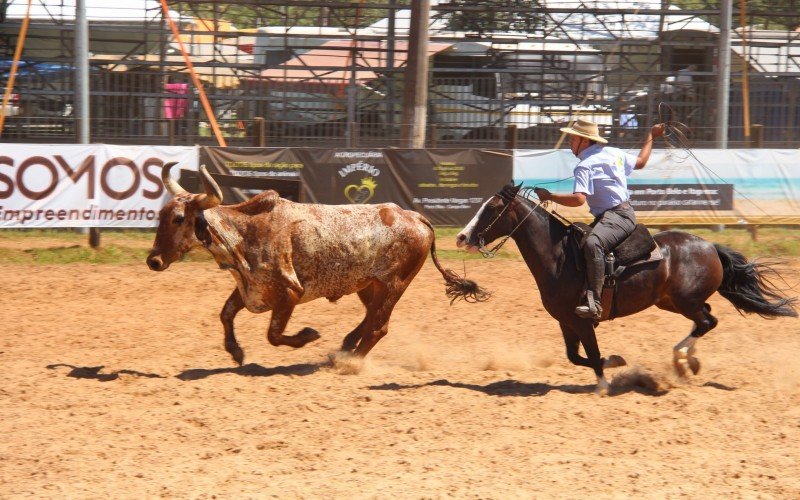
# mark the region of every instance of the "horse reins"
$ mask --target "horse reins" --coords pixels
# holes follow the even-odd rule
[[[494,246],[490,249],[487,249],[485,245],[484,235],[494,224],[500,220],[518,196],[520,194],[516,194],[512,199],[508,200],[506,205],[500,213],[477,235],[479,244],[478,248],[483,257],[488,258],[494,257],[499,250],[514,233],[536,209],[536,208],[543,203],[535,204],[513,229]],[[532,188],[525,188],[528,192]],[[522,199],[529,199],[523,196]]]

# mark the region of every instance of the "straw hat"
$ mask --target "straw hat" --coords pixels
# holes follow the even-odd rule
[[[560,131],[564,133],[578,136],[593,140],[599,143],[606,144],[608,141],[600,136],[597,124],[579,117],[570,127],[561,128]]]

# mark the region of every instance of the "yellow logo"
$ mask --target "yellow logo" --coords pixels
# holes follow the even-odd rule
[[[352,184],[345,187],[344,192],[345,197],[353,204],[365,204],[374,196],[374,192],[377,184],[372,177],[366,177],[361,180],[361,184],[359,185]]]

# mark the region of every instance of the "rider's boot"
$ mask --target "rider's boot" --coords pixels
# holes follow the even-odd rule
[[[588,290],[585,304],[578,306],[575,310],[576,315],[582,318],[598,320],[602,317],[601,294],[604,280],[605,264],[603,258],[599,259],[588,259],[586,262],[586,267],[588,286]]]

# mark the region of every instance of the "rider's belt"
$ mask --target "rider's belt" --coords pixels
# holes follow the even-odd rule
[[[624,201],[626,202],[621,203],[618,205],[613,207],[612,210],[622,209],[631,208],[630,202],[628,201]]]

